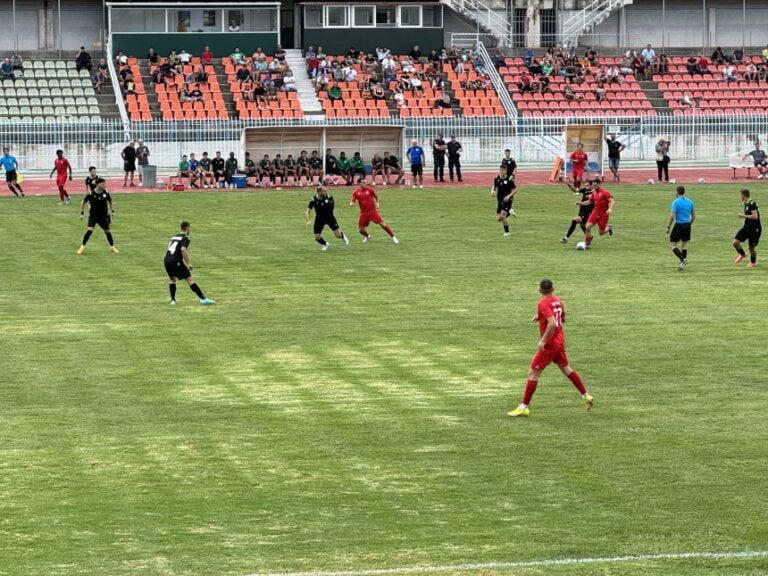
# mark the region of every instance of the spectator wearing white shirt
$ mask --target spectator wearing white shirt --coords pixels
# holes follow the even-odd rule
[[[184,64],[189,64],[191,61],[191,56],[190,54],[185,51],[187,50],[182,49],[178,55],[178,59],[179,63]]]
[[[344,71],[345,82],[355,82],[357,79],[357,71],[352,67],[347,67]]]
[[[645,63],[647,69],[655,58],[656,54],[650,43],[647,44],[645,49],[642,50],[641,55]]]
[[[377,47],[376,49],[376,53],[378,61],[381,62],[387,57],[390,55],[390,50],[385,48],[381,48]]]
[[[738,82],[738,77],[736,73],[736,67],[729,63],[724,66],[722,71],[724,80],[728,84],[731,82]]]
[[[115,59],[118,68],[127,64],[128,60],[128,57],[121,51],[119,51]]]

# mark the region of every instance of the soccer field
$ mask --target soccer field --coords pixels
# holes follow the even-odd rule
[[[355,231],[357,211],[347,206],[349,190],[336,190],[338,219],[352,240],[348,248],[326,233],[332,248],[323,254],[302,221],[309,190],[117,195],[114,234],[120,255],[110,254],[98,228],[84,256],[74,255],[84,230],[75,205],[60,208],[52,197],[0,200],[3,223],[0,340],[0,575],[239,576],[266,572],[398,570],[470,575],[768,575],[768,405],[766,328],[766,259],[753,271],[734,264],[730,241],[740,225],[738,185],[690,186],[698,214],[687,269],[679,273],[663,232],[674,188],[616,186],[615,237],[597,238],[588,253],[558,243],[576,209],[574,196],[562,187],[527,188],[517,196],[511,238],[503,238],[488,189],[380,190],[382,213],[402,242],[395,247],[378,227],[367,245]],[[528,419],[509,420],[505,413],[519,403],[538,336],[535,315],[538,281],[550,276],[567,310],[566,338],[570,360],[597,399],[588,413],[573,386],[553,367],[544,372]],[[192,221],[191,257],[199,284],[216,305],[202,307],[184,284],[179,286],[178,305],[170,308],[162,255],[181,218]],[[768,185],[752,183],[753,199],[768,206]],[[729,553],[722,557],[654,557],[692,552]]]

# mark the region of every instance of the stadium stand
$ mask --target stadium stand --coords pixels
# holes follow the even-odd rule
[[[24,69],[16,72],[14,79],[4,79],[0,85],[0,122],[19,124],[54,124],[58,123],[79,124],[102,123],[102,112],[88,70],[76,71],[74,60],[29,60],[24,63]]]
[[[304,117],[296,92],[277,89],[271,90],[264,89],[263,102],[256,101],[253,91],[252,79],[245,83],[240,81],[237,77],[237,67],[230,57],[222,58],[224,70],[238,117],[242,119],[300,119]],[[253,70],[253,57],[244,57],[246,69]],[[265,56],[264,63],[268,66],[274,62],[274,56]]]

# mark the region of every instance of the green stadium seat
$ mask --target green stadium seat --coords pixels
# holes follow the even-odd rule
[[[71,84],[69,79],[61,78],[63,79],[59,79],[59,86],[62,88],[70,88]]]
[[[53,105],[56,106],[63,106],[64,104],[64,102],[63,98],[59,97],[55,97],[54,99],[53,97]]]
[[[48,83],[49,87],[54,88],[59,88],[60,86],[59,80],[55,78],[51,78],[53,79],[49,79]]]
[[[71,79],[79,79],[79,73],[74,69],[70,69],[72,70],[68,70],[65,74],[62,75],[63,78],[65,76]]]
[[[20,112],[18,106],[14,105],[9,105],[8,108],[8,112],[9,116],[19,116]]]
[[[87,106],[98,106],[98,101],[95,96],[91,96],[86,99]]]
[[[42,61],[33,61],[32,64],[32,68],[35,69],[43,69],[44,67],[44,62]]]
[[[52,61],[48,60],[44,62],[44,68],[48,69],[52,69],[55,68],[55,64],[54,61]]]
[[[28,96],[28,93],[26,88],[21,87],[17,87],[16,92],[16,96],[19,97],[24,97]]]
[[[58,69],[64,69],[67,67],[67,63],[66,62],[61,60],[57,60],[56,62],[55,60],[55,67]]]
[[[36,124],[43,124],[44,122],[44,117],[42,116],[35,116],[33,119],[33,123]]]
[[[33,106],[31,109],[31,114],[35,116],[41,116],[43,113],[42,107]]]
[[[100,114],[100,110],[98,106],[90,106],[89,108],[90,114],[95,115],[93,114],[98,115]]]
[[[16,93],[15,88],[11,87],[7,88],[5,88],[4,95],[4,97],[8,98],[9,97],[15,97]]]
[[[64,87],[63,89],[62,87],[62,92],[63,96],[69,96],[69,97],[73,96],[73,93],[72,88],[68,88]]]
[[[91,79],[82,79],[81,82],[81,87],[85,90],[89,90],[92,92],[90,93],[95,93]]]
[[[90,114],[89,108],[86,106],[78,106],[77,109],[77,114],[81,116],[86,116]]]
[[[39,90],[40,97],[41,96],[50,96],[51,94],[51,92],[49,88],[45,87],[37,89]]]
[[[47,87],[49,86],[47,78],[41,78],[43,79],[38,79],[36,80],[38,88]]]
[[[62,96],[62,93],[60,88],[56,87],[52,87],[50,90],[52,96],[56,97],[57,96]]]
[[[43,79],[47,78],[45,71],[41,69],[35,69],[37,70],[33,70],[33,76],[38,79]]]
[[[26,83],[24,79],[18,79],[14,82],[14,86],[17,90],[19,89],[23,89],[26,87]]]
[[[79,119],[79,123],[82,124],[89,124],[91,123],[90,118],[89,116],[81,116]]]
[[[11,125],[12,124],[20,124],[22,123],[22,119],[20,116],[16,115],[12,115],[10,118]]]
[[[8,108],[5,106],[0,106],[0,116],[7,116],[8,114]]]
[[[36,97],[40,95],[39,94],[38,88],[28,88],[27,90],[28,96],[32,97]]]
[[[70,124],[79,124],[79,117],[74,115],[72,116],[67,117],[67,123]]]
[[[54,106],[45,106],[43,110],[43,114],[46,116],[53,116],[55,115],[55,111],[53,107]]]
[[[86,98],[82,97],[76,97],[75,100],[75,104],[78,106],[88,106]]]
[[[33,87],[37,87],[38,85],[37,80],[30,78],[25,81],[25,84],[27,88]]]
[[[32,112],[31,113],[31,108],[28,106],[21,106],[20,109],[20,114],[22,115],[31,116]]]
[[[64,105],[67,106],[75,106],[75,99],[72,97],[65,97],[64,100]]]
[[[29,106],[30,104],[30,99],[26,97],[20,97],[19,99],[18,97],[18,102],[19,106]]]
[[[67,60],[66,63],[66,68],[76,68],[76,62],[73,60]]]
[[[85,95],[84,92],[83,88],[79,87],[77,87],[72,89],[72,95],[76,97]]]
[[[41,99],[41,105],[44,106],[53,106],[53,103],[51,98],[45,97]]]
[[[87,69],[82,69],[79,74],[80,74],[81,77],[91,78]]]
[[[62,106],[55,106],[54,108],[56,117],[57,116],[64,116],[68,113],[67,112],[66,108]]]
[[[5,100],[5,104],[10,107],[16,107],[19,105],[18,100],[14,97],[10,97],[12,98],[6,98]]]

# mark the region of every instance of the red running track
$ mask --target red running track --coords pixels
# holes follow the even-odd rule
[[[672,167],[669,176],[681,184],[695,184],[702,176],[707,183],[721,183],[736,182],[732,179],[733,173],[731,168],[715,167],[676,168]],[[424,179],[425,188],[446,187],[462,187],[491,186],[496,172],[491,171],[479,172],[465,172],[462,183],[433,183],[431,172],[427,171]],[[619,186],[623,184],[646,184],[648,180],[657,178],[655,168],[629,169],[620,171],[621,183],[611,183],[611,173],[607,172],[607,181],[610,186]],[[58,195],[54,179],[38,178],[30,178],[23,181],[22,186],[26,194],[35,196],[42,195]],[[543,170],[519,170],[517,176],[517,186],[529,186],[552,185],[548,180],[550,172]],[[145,189],[141,187],[123,187],[121,178],[107,178],[107,189],[112,193],[133,193],[164,192],[168,189]],[[69,193],[78,196],[84,193],[84,176],[76,178],[65,186]],[[11,191],[0,183],[0,194],[11,195]],[[743,170],[738,172],[739,177],[738,181],[751,182],[743,176]],[[199,190],[199,192],[216,192],[213,190]]]

